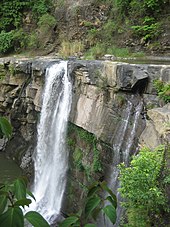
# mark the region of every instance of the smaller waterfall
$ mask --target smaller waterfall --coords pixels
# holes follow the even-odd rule
[[[135,136],[137,128],[137,125],[139,118],[141,112],[143,107],[143,101],[140,101],[135,110],[134,118],[133,123],[133,125],[129,136],[125,146],[125,150],[123,152],[123,161],[127,166],[129,162],[130,153],[130,150],[134,141]]]
[[[67,62],[62,61],[53,65],[47,69],[46,76],[45,87],[43,97],[43,101],[40,119],[40,122],[38,126],[38,137],[37,146],[34,159],[35,171],[35,176],[33,188],[33,194],[35,195],[36,201],[32,206],[31,209],[35,210],[41,213],[46,220],[50,223],[55,219],[60,212],[64,190],[65,190],[66,179],[67,163],[68,154],[66,150],[65,142],[67,123],[71,106],[71,84],[68,77],[67,72]]]
[[[127,129],[129,122],[130,117],[132,108],[133,106],[131,102],[129,100],[127,103],[127,106],[122,117],[122,120],[120,125],[118,125],[118,127],[116,131],[116,135],[114,139],[113,145],[114,149],[114,166],[115,166],[120,163],[121,159],[120,157],[121,155],[121,149],[124,142]]]
[[[118,204],[117,213],[117,221],[115,225],[115,227],[119,226],[119,217],[122,215],[123,211],[122,206],[121,208],[120,203],[122,200],[120,194],[117,190],[120,186],[118,178],[119,176],[119,170],[117,166],[119,163],[124,162],[127,166],[129,162],[130,153],[132,146],[134,142],[135,136],[137,130],[137,126],[139,121],[140,114],[142,110],[143,106],[143,103],[137,95],[136,98],[133,94],[130,99],[130,100],[127,101],[127,105],[122,114],[122,118],[120,123],[117,128],[115,133],[113,142],[114,156],[113,164],[111,168],[110,167],[109,186],[116,195],[119,202]],[[133,99],[137,99],[138,103],[134,109]],[[106,221],[105,226],[109,227],[113,226],[110,222]],[[100,226],[104,225],[103,223],[102,225],[98,225]]]

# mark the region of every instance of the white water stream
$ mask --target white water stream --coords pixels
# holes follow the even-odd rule
[[[109,181],[108,185],[116,195],[119,202],[118,204],[117,211],[117,221],[115,225],[114,224],[115,227],[119,226],[120,218],[123,213],[123,210],[120,204],[122,200],[120,196],[120,194],[117,189],[120,187],[120,183],[118,179],[119,175],[119,170],[117,166],[119,164],[123,161],[127,167],[129,163],[130,153],[135,137],[137,129],[139,119],[141,111],[142,111],[143,104],[142,100],[141,102],[140,100],[135,109],[135,112],[133,112],[133,104],[131,101],[127,101],[127,106],[125,110],[124,110],[122,114],[122,118],[116,130],[116,132],[113,144],[114,152],[114,157],[113,164],[110,170],[110,174]],[[110,221],[104,220],[105,221],[97,226],[101,227],[105,226],[107,227],[111,227],[113,226]],[[136,98],[133,95],[132,98]]]
[[[67,62],[61,61],[60,63],[56,63],[47,69],[46,76],[45,87],[43,95],[43,101],[39,125],[38,126],[38,137],[37,146],[34,158],[35,172],[35,176],[33,188],[33,193],[37,201],[32,205],[30,209],[35,210],[41,213],[46,220],[50,223],[57,217],[60,212],[63,196],[65,188],[66,182],[67,163],[68,155],[65,144],[66,132],[68,119],[71,106],[72,95],[71,94],[71,83],[69,80],[67,73]]]

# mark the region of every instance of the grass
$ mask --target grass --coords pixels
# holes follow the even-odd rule
[[[83,53],[84,48],[84,44],[83,43],[79,41],[71,42],[67,41],[63,41],[61,44],[60,50],[59,51],[59,55],[65,58],[71,56],[76,56],[80,54],[82,51]]]
[[[112,55],[116,57],[143,57],[145,54],[143,52],[131,53],[129,49],[127,48],[121,48],[117,47],[114,45],[107,46],[106,44],[101,43],[97,43],[96,45],[92,47],[84,54],[84,58],[87,60],[99,59],[105,55],[108,54]]]

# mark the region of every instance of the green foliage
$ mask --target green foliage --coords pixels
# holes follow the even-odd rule
[[[117,19],[116,19],[118,23],[120,19],[123,22],[127,17],[130,23],[130,26],[132,29],[133,34],[139,38],[143,38],[144,41],[147,42],[154,39],[158,37],[162,31],[161,26],[162,25],[158,22],[161,15],[161,14],[168,3],[168,1],[166,0],[145,0],[141,1],[135,0],[116,0],[117,10],[117,14],[118,14]],[[129,31],[129,26],[128,29]]]
[[[123,164],[120,165],[120,180],[121,186],[120,190],[122,197],[126,199],[123,205],[127,208],[128,220],[128,226],[147,226],[150,214],[155,215],[159,214],[160,209],[165,209],[166,205],[166,200],[164,192],[160,185],[159,180],[164,161],[163,159],[164,155],[164,151],[165,147],[164,146],[160,146],[153,151],[148,148],[144,148],[140,151],[139,155],[133,157],[133,159],[130,164],[130,167],[127,167]],[[136,220],[136,215],[139,217]],[[143,223],[142,225],[139,223]]]
[[[98,42],[102,40],[104,44],[111,44],[112,42],[113,37],[116,30],[117,29],[115,21],[114,21],[111,19],[110,19],[104,23],[100,28],[96,28],[92,26],[92,23],[88,22],[88,24],[90,28],[88,31],[88,35],[87,35],[90,46],[92,46]],[[86,27],[88,27],[87,25]]]
[[[116,0],[116,4],[118,8],[119,13],[123,15],[135,15],[135,10],[137,15],[144,13],[144,16],[149,15],[147,16],[151,16],[155,15],[162,10],[162,8],[169,2],[166,0],[145,0],[141,1],[135,0]]]
[[[71,215],[58,225],[60,226],[58,227],[65,227],[72,226],[74,227],[79,226],[94,227],[97,226],[89,222],[92,220],[96,221],[97,218],[100,213],[106,218],[113,224],[115,224],[116,220],[116,213],[117,201],[116,197],[111,190],[110,190],[105,182],[96,182],[89,187],[87,196],[85,206],[82,211],[75,215],[76,214]],[[101,197],[101,194],[104,192],[108,194],[106,198]],[[105,205],[105,201],[107,201],[107,205]]]
[[[30,6],[30,1],[28,0],[22,1],[24,0],[2,0],[0,3],[0,18],[1,16],[0,25],[0,30],[3,30],[7,32],[14,29],[19,28],[19,26],[20,26],[23,14],[23,10]]]
[[[7,53],[13,50],[17,51],[19,49],[24,48],[26,47],[27,39],[26,33],[22,30],[24,29],[21,29],[17,30],[13,30],[9,32],[2,31],[0,34],[0,53]]]
[[[85,169],[84,168],[82,162],[83,154],[81,150],[82,149],[76,148],[75,149],[73,155],[73,157],[74,163],[77,169],[81,171]]]
[[[13,48],[16,52],[17,51],[21,49],[24,49],[26,47],[28,39],[26,33],[22,30],[24,29],[20,29],[18,30],[14,30],[13,33]]]
[[[34,49],[39,47],[39,45],[38,34],[36,32],[32,32],[29,36],[28,34],[28,39],[27,48],[30,49]]]
[[[26,213],[24,217],[35,227],[41,227],[39,226],[45,227],[49,227],[49,224],[44,220],[40,214],[34,211],[30,211]]]
[[[19,178],[11,184],[2,184],[0,187],[0,219],[1,227],[24,227],[24,218],[28,221],[35,227],[43,226],[44,227],[49,227],[49,225],[43,217],[38,213],[34,211],[30,211],[28,212],[24,215],[22,210],[21,207],[25,208],[25,207],[30,205],[32,201],[30,199],[26,199],[28,195],[32,197],[34,200],[34,197],[31,192],[28,192],[27,187],[27,181],[25,177],[21,177],[23,178]]]
[[[134,34],[138,35],[139,36],[143,37],[143,40],[146,41],[150,40],[156,37],[160,34],[161,30],[160,29],[160,23],[155,22],[155,19],[152,17],[148,17],[148,16],[144,18],[142,23],[143,24],[130,27],[134,30]]]
[[[1,30],[0,37],[0,53],[5,53],[9,51],[13,48],[13,31],[8,32],[2,31]]]
[[[25,49],[26,47],[31,48],[38,47],[38,35],[33,31],[31,35],[22,29],[24,21],[25,15],[30,11],[32,12],[35,23],[39,20],[39,27],[46,32],[50,28],[54,26],[56,22],[54,17],[48,14],[48,13],[51,8],[51,0],[36,0],[38,1],[30,0],[2,0],[0,3],[0,31],[1,29],[0,38],[0,52],[2,54]]]
[[[170,83],[167,83],[160,80],[155,80],[154,83],[154,85],[158,93],[158,96],[162,99],[167,103],[170,102]]]
[[[51,1],[49,0],[35,0],[37,1],[32,0],[31,3],[32,4],[31,9],[34,14],[39,17],[41,17],[43,15],[48,13],[51,7]]]
[[[103,56],[106,52],[106,48],[104,44],[98,43],[97,44],[88,50],[85,54],[85,59],[91,60],[93,59],[97,59]]]
[[[73,164],[76,169],[85,173],[87,180],[91,180],[94,173],[101,172],[102,172],[102,166],[101,162],[100,153],[98,149],[97,148],[97,144],[98,142],[96,138],[93,134],[88,132],[83,129],[76,126],[72,124],[70,124],[68,130],[68,142],[67,142],[70,148],[73,153]],[[73,136],[74,134],[73,138],[69,136]]]
[[[12,127],[8,120],[4,117],[0,117],[0,137],[4,136],[3,135],[8,138],[10,138],[12,134]]]
[[[148,216],[148,210],[144,208],[140,207],[141,208],[136,208],[137,207],[133,208],[128,208],[127,212],[128,222],[129,223],[122,225],[125,227],[149,227],[151,226],[149,217]]]
[[[92,146],[93,150],[92,149],[93,153],[93,158],[92,165],[90,166],[84,166],[84,168],[87,172],[88,174],[86,175],[90,175],[94,172],[102,171],[101,161],[100,160],[100,154],[97,148],[97,141],[96,137],[92,134],[82,129],[79,129],[78,132],[78,136],[80,139],[85,141],[87,145]]]
[[[129,52],[128,48],[119,48],[113,45],[109,45],[109,47],[107,44],[101,43],[97,43],[97,44],[88,50],[85,54],[85,59],[91,60],[92,59],[97,59],[102,57],[106,54],[110,54],[115,56],[118,57],[125,57],[130,56],[130,52]]]
[[[125,57],[130,56],[130,53],[128,48],[121,48],[115,47],[114,45],[112,46],[111,46],[107,48],[107,52],[105,53],[113,55],[117,57]]]
[[[130,6],[130,4],[131,0],[116,0],[116,4],[118,8],[119,13],[122,14],[122,17],[128,13]]]
[[[38,25],[39,27],[45,29],[43,28],[47,29],[47,27],[50,28],[54,27],[56,24],[56,19],[51,15],[47,13],[43,15],[39,18]]]

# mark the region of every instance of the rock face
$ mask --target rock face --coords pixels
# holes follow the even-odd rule
[[[170,141],[170,104],[168,104],[160,108],[156,108],[149,110],[148,109],[147,115],[148,113],[149,120],[146,121],[146,127],[140,137],[140,142],[142,146],[146,146],[152,148],[153,148],[165,142],[166,141]]]
[[[70,120],[75,124],[94,134],[99,138],[108,143],[112,144],[113,136],[117,124],[117,120],[120,118],[122,110],[126,107],[127,101],[127,92],[134,93],[141,90],[145,88],[148,81],[147,66],[142,66],[140,67],[135,65],[123,64],[111,62],[103,62],[97,61],[92,64],[85,62],[76,62],[70,64],[74,70],[70,69],[71,74],[74,78],[74,85],[73,102]]]
[[[162,107],[163,103],[158,100],[156,91],[153,85],[153,79],[161,79],[164,81],[169,81],[170,75],[170,66],[166,65],[147,65],[133,64],[105,61],[90,61],[70,60],[68,63],[68,70],[73,82],[73,101],[70,116],[70,123],[68,135],[68,143],[70,150],[70,157],[68,177],[68,189],[65,195],[65,200],[66,206],[63,206],[63,210],[67,212],[71,212],[80,206],[85,194],[84,190],[91,181],[96,180],[106,179],[110,166],[115,165],[123,161],[128,163],[130,155],[136,152],[137,145],[140,136],[140,144],[152,147],[162,143],[162,139],[169,140],[169,131],[170,109],[169,105]],[[41,107],[41,100],[43,89],[45,71],[47,67],[54,62],[60,61],[54,58],[28,59],[22,59],[4,58],[0,60],[0,113],[9,117],[14,128],[12,138],[8,141],[1,141],[2,147],[11,158],[15,159],[27,175],[33,176],[32,157],[36,144],[36,129]],[[149,119],[146,121],[146,108]],[[76,190],[77,199],[74,195]]]
[[[37,123],[41,106],[41,99],[44,81],[44,76],[47,65],[51,64],[52,60],[43,60],[39,61],[35,59],[31,60],[24,59],[20,60],[5,58],[0,60],[0,73],[1,79],[0,90],[1,88],[0,97],[0,114],[7,116],[10,120],[13,127],[13,135],[6,145],[5,148],[6,153],[17,162],[26,173],[27,175],[31,175],[32,169],[32,155],[36,145],[36,131]]]

